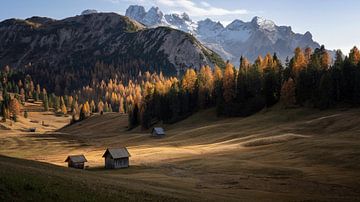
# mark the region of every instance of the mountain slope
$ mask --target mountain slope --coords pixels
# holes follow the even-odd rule
[[[252,21],[248,22],[244,22],[240,20],[235,20],[225,27],[219,22],[215,22],[209,19],[202,20],[197,22],[193,22],[186,13],[180,14],[164,14],[157,8],[151,8],[147,13],[142,6],[131,6],[126,10],[126,15],[150,27],[167,26],[187,32],[192,34],[205,45],[219,54],[225,59],[229,60],[238,65],[241,54],[254,61],[258,55],[264,55],[269,52],[272,53],[276,52],[282,60],[293,54],[293,50],[298,46],[303,48],[310,47],[314,49],[321,47],[317,42],[313,41],[311,33],[299,34],[293,32],[291,27],[283,26],[277,26],[274,22],[258,17],[254,17]]]
[[[197,68],[202,65],[208,64],[213,66],[215,61],[220,61],[219,56],[203,45],[190,35],[181,31],[163,27],[148,29],[141,24],[127,17],[121,16],[114,13],[101,13],[87,12],[82,15],[68,18],[61,20],[54,20],[46,18],[35,17],[24,20],[12,19],[6,20],[0,23],[0,65],[9,65],[21,69],[39,66],[47,66],[53,69],[66,68],[91,68],[98,60],[108,64],[112,64],[116,68],[128,69],[132,68],[135,73],[140,71],[153,70],[161,70],[166,74],[174,75],[180,72],[187,67],[192,66]]]
[[[35,161],[31,161],[27,160],[7,157],[0,155],[0,189],[1,193],[0,198],[1,201],[120,201],[145,201],[143,200],[164,201],[168,200],[175,201],[179,201],[179,199],[172,197],[146,191],[130,188],[127,185],[121,184],[106,176],[95,176],[93,172],[65,168]]]

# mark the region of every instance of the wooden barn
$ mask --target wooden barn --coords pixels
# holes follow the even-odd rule
[[[161,137],[165,136],[165,132],[163,128],[159,127],[155,127],[152,129],[151,136],[154,137]]]
[[[129,159],[130,155],[127,149],[125,147],[123,148],[119,148],[107,149],[103,156],[104,159],[105,157],[105,168],[109,169],[124,168],[130,167],[129,166]]]
[[[80,169],[84,169],[84,165],[87,160],[84,155],[71,155],[73,156],[68,156],[66,160],[64,161],[67,162],[68,162],[68,167],[70,167]]]

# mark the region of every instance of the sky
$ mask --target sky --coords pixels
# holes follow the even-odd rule
[[[311,32],[314,40],[324,45],[328,49],[341,49],[346,55],[354,45],[360,47],[360,0],[303,0],[299,1],[295,0],[238,0],[1,0],[0,5],[0,21],[10,18],[17,18],[24,19],[33,16],[41,16],[61,19],[79,14],[86,9],[95,9],[101,12],[115,12],[124,15],[127,7],[135,4],[142,5],[147,9],[153,6],[159,7],[164,13],[183,12],[187,12],[192,20],[201,20],[207,18],[221,22],[226,25],[235,19],[239,19],[245,21],[249,21],[255,16],[259,16],[273,21],[278,25],[282,25],[291,26],[294,32],[303,34],[307,31]]]

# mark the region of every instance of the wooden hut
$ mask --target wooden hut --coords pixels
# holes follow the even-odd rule
[[[155,127],[152,129],[151,136],[154,137],[161,137],[165,136],[165,132],[163,128],[159,127]]]
[[[102,157],[105,158],[105,168],[110,169],[122,168],[126,168],[129,167],[129,159],[130,155],[127,149],[125,147],[123,148],[119,148],[107,149]]]
[[[87,160],[84,155],[71,155],[73,156],[68,156],[65,161],[66,162],[68,162],[68,167],[70,167],[80,169],[84,169],[84,165]]]

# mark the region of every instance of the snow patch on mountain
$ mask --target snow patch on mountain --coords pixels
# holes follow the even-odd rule
[[[180,14],[164,14],[156,7],[152,7],[146,12],[144,7],[136,5],[128,8],[125,15],[134,19],[149,27],[167,26],[190,33],[205,45],[219,54],[225,59],[239,65],[239,59],[241,55],[246,57],[253,61],[260,55],[264,55],[269,52],[272,53],[276,52],[279,58],[283,60],[288,56],[293,55],[293,50],[297,47],[304,47],[318,48],[321,46],[313,40],[310,31],[303,34],[294,33],[290,26],[277,26],[273,21],[260,17],[254,17],[250,22],[246,22],[236,19],[225,27],[219,22],[215,22],[208,18],[197,22],[192,21],[188,14],[184,13]]]

